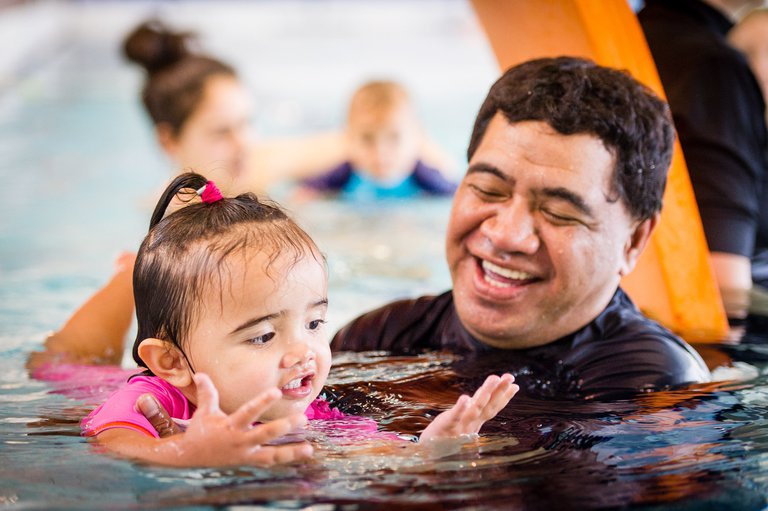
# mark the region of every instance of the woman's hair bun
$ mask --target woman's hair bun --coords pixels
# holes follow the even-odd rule
[[[123,47],[124,54],[130,60],[144,67],[150,74],[174,64],[191,53],[189,46],[195,35],[190,32],[175,32],[169,29],[165,24],[158,20],[150,20],[141,24],[126,37]]]

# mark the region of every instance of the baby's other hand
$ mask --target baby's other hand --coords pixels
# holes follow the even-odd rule
[[[495,375],[489,376],[473,396],[462,395],[454,406],[438,415],[421,434],[420,441],[442,438],[458,437],[464,435],[477,434],[484,423],[492,418],[505,407],[519,389],[518,385],[514,384],[514,377],[510,374],[506,373],[500,377]]]

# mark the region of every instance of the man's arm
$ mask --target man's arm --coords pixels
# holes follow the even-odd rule
[[[729,318],[743,318],[747,316],[750,303],[750,291],[752,287],[751,268],[750,259],[745,256],[720,252],[711,252],[710,256],[717,283],[720,290],[726,313]]]

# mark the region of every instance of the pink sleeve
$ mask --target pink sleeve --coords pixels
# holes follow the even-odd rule
[[[406,440],[394,433],[379,430],[378,425],[374,420],[369,418],[345,414],[338,409],[331,407],[329,403],[322,398],[318,398],[310,404],[305,413],[308,419],[314,421],[325,422],[324,425],[314,426],[324,431],[329,440],[336,440],[344,442],[375,439],[376,438],[390,440]]]
[[[191,405],[179,390],[158,377],[137,376],[133,378],[121,389],[116,392],[105,402],[84,418],[81,424],[82,435],[89,437],[95,436],[108,429],[115,428],[123,428],[130,429],[158,439],[159,435],[149,422],[135,407],[135,401],[142,394],[149,393],[155,396],[173,418],[182,419],[189,419],[192,414]]]

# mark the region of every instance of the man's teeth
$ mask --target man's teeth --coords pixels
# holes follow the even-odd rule
[[[525,272],[507,269],[506,269],[484,260],[482,263],[482,268],[487,272],[512,280],[526,280],[534,278],[534,275]],[[486,275],[484,280],[493,286],[500,287],[508,287],[509,284],[495,280]]]
[[[282,388],[287,390],[299,388],[301,386],[302,380],[304,378],[296,378],[285,385],[285,386]]]

